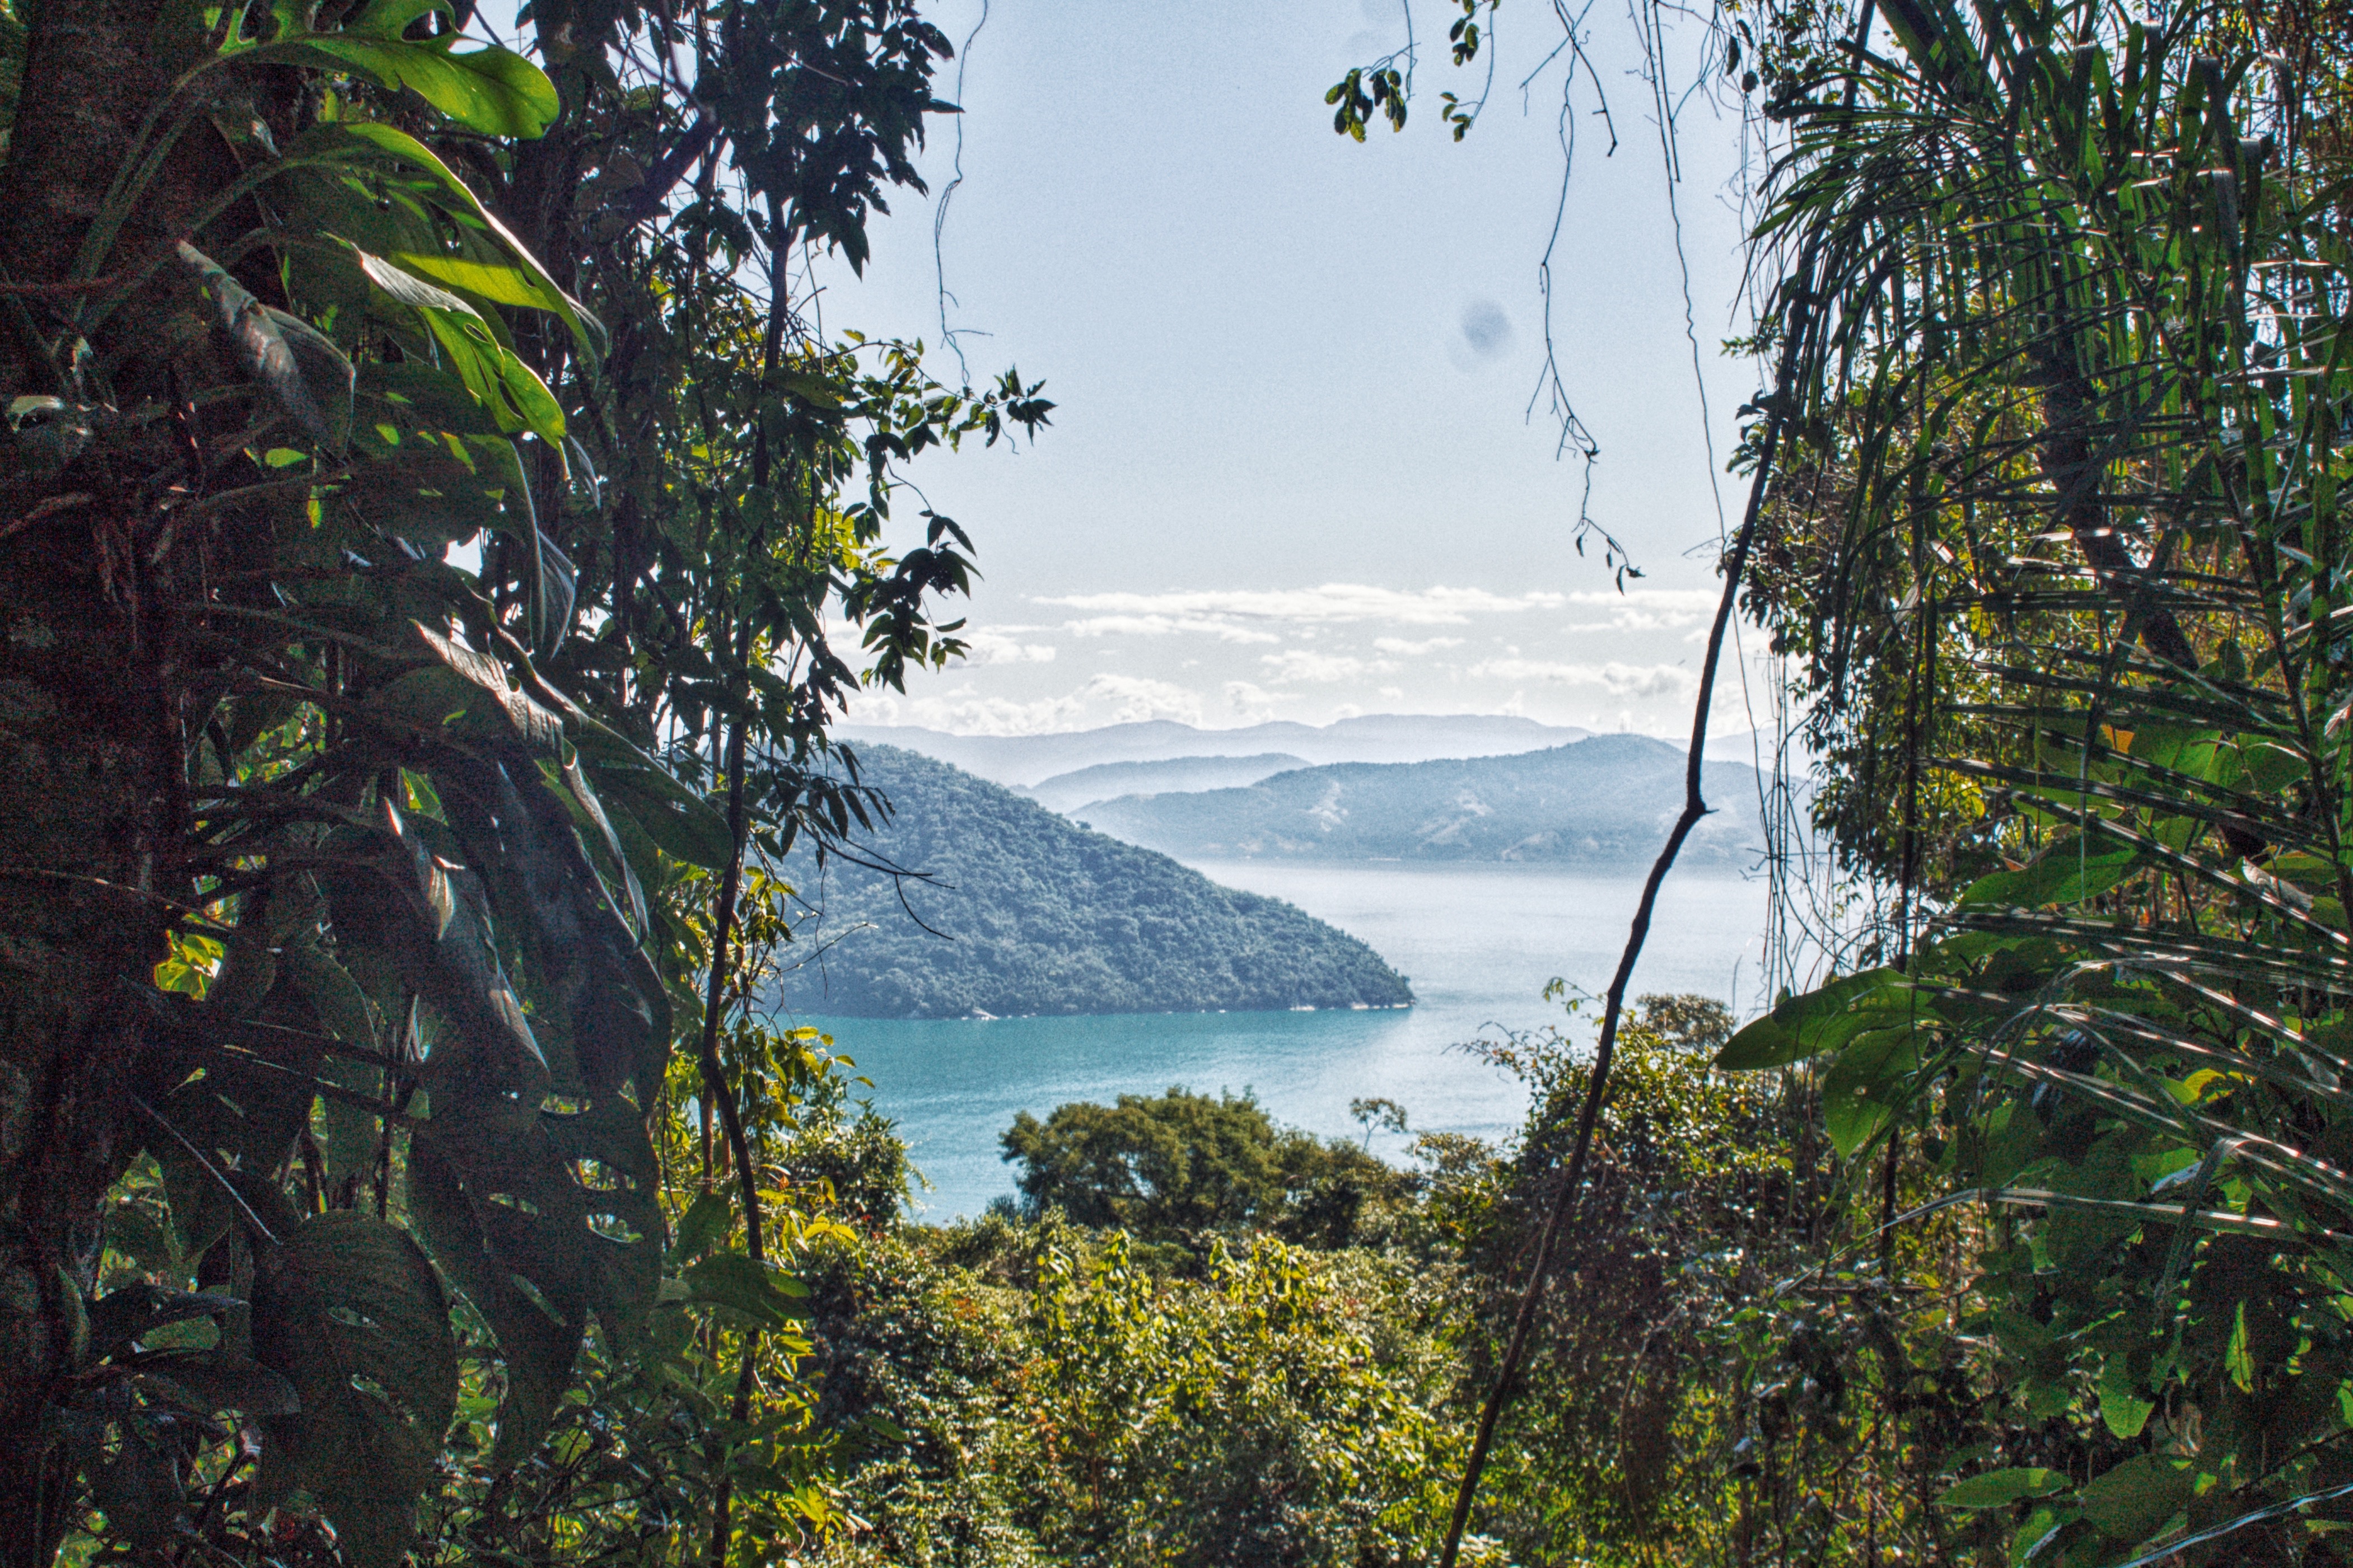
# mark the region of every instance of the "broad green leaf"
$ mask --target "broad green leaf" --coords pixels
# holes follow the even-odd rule
[[[180,259],[193,273],[218,311],[225,334],[243,368],[285,411],[322,444],[340,447],[350,427],[355,374],[351,363],[332,342],[299,318],[259,301],[205,254],[184,242],[177,247]]]
[[[730,1310],[759,1328],[782,1328],[807,1313],[807,1309],[794,1298],[807,1295],[807,1287],[786,1276],[777,1275],[743,1254],[723,1253],[702,1260],[684,1270],[681,1277],[693,1302]]]
[[[380,1026],[374,1005],[346,969],[317,945],[315,926],[310,931],[284,944],[280,951],[280,972],[304,993],[322,1026],[339,1039],[372,1051],[379,1045]]]
[[[414,1539],[412,1515],[416,1500],[430,1482],[457,1398],[458,1358],[440,1281],[417,1244],[399,1228],[349,1211],[314,1215],[258,1259],[252,1321],[255,1359],[289,1380],[301,1404],[297,1413],[262,1417],[263,1454],[256,1501],[269,1507],[297,1488],[309,1491],[335,1527],[345,1558],[356,1568],[399,1568]]]
[[[426,646],[445,668],[476,690],[467,710],[486,720],[502,718],[512,734],[536,751],[552,755],[558,751],[565,734],[562,717],[512,684],[505,666],[491,656],[471,648],[417,622],[414,626]]]
[[[381,183],[397,173],[399,194],[414,201],[428,202],[476,232],[491,249],[480,252],[466,246],[460,233],[461,252],[475,260],[519,268],[537,297],[524,302],[564,319],[580,350],[593,358],[598,352],[604,330],[586,310],[560,288],[523,244],[439,158],[417,139],[393,126],[365,121],[343,121],[316,126],[289,146],[289,158],[339,157],[352,161],[360,177],[340,187],[343,202],[359,216],[372,216],[376,203],[392,196]],[[417,264],[427,245],[416,243],[383,247],[409,258],[402,264],[455,288],[468,288],[467,280]],[[420,227],[418,241],[438,238],[429,221]],[[363,238],[322,221],[321,227]],[[389,163],[390,169],[379,174],[367,165]]]
[[[1891,1005],[1901,1006],[1905,1016],[1922,1006],[1904,987],[1901,973],[1890,968],[1880,968],[1837,977],[1810,994],[1784,999],[1767,1015],[1738,1031],[1715,1058],[1715,1066],[1725,1070],[1753,1070],[1785,1065],[1839,1047],[1859,1030],[1888,1022],[1878,1015]]]
[[[241,1303],[225,1296],[164,1289],[145,1281],[134,1281],[100,1296],[88,1308],[88,1355],[93,1360],[101,1360],[119,1352],[154,1331],[176,1323],[216,1316]],[[111,1231],[116,1215],[110,1215],[109,1226]]]
[[[2155,1409],[2155,1403],[2147,1397],[2137,1380],[2132,1376],[2127,1355],[2111,1353],[2105,1363],[2095,1387],[2103,1421],[2114,1436],[2126,1440],[2138,1436]]]
[[[2077,835],[2050,847],[2021,870],[1993,873],[1971,884],[1959,901],[1965,907],[2040,908],[2050,905],[2077,903],[2107,892],[2134,870],[2138,852],[2134,847],[2095,836],[2090,840]]]
[[[664,853],[685,863],[713,870],[724,865],[733,854],[733,837],[724,816],[702,796],[684,785],[667,769],[609,728],[590,719],[572,731],[581,764],[606,806],[625,814]]]
[[[241,52],[247,63],[300,65],[366,75],[383,87],[413,90],[459,126],[490,137],[530,139],[540,137],[562,109],[554,85],[531,62],[497,45],[456,53],[454,34],[420,41],[401,38],[400,29],[431,5],[401,17],[406,7],[380,3],[342,32],[304,32]]]
[[[218,1350],[155,1357],[140,1363],[142,1381],[162,1384],[161,1393],[170,1401],[201,1415],[235,1409],[257,1416],[291,1416],[300,1410],[300,1399],[292,1384],[279,1373],[253,1360]],[[226,1304],[215,1297],[215,1311]]]
[[[386,803],[379,844],[389,849],[380,864],[381,877],[339,877],[331,887],[338,935],[382,952],[402,984],[420,996],[448,1024],[424,1061],[423,1077],[437,1095],[455,1088],[484,1092],[498,1088],[533,1095],[543,1092],[549,1069],[546,1058],[491,941],[487,902],[476,876],[465,867],[447,865],[428,846],[424,833]]]
[[[2196,1495],[2196,1468],[2187,1461],[2146,1453],[2120,1463],[2083,1487],[2078,1495],[2084,1513],[2105,1535],[2121,1542],[2138,1542],[2156,1533]]]
[[[1841,1155],[1852,1155],[1881,1129],[1910,1089],[1909,1078],[1919,1063],[1909,1028],[1871,1030],[1858,1036],[1839,1053],[1822,1078],[1823,1128]]]
[[[545,1434],[569,1379],[586,1326],[586,1306],[580,1295],[578,1260],[559,1256],[585,1244],[586,1231],[566,1237],[562,1215],[512,1215],[512,1223],[497,1226],[501,1245],[494,1247],[461,1179],[457,1156],[466,1141],[448,1142],[446,1122],[437,1137],[420,1138],[414,1142],[409,1179],[412,1208],[420,1235],[453,1284],[473,1302],[493,1331],[506,1375],[491,1467],[501,1472],[527,1457]]]
[[[713,1190],[700,1193],[679,1220],[670,1252],[670,1260],[674,1264],[691,1262],[727,1234],[733,1221],[733,1208],[726,1198]]]
[[[153,1272],[184,1274],[177,1250],[164,1227],[136,1203],[126,1201],[111,1205],[106,1211],[103,1232],[106,1245]]]
[[[1938,1502],[1948,1507],[1972,1509],[2004,1507],[2027,1499],[2042,1497],[2066,1490],[2071,1483],[2064,1472],[2042,1468],[2010,1468],[1988,1472],[1956,1484],[1938,1498]]]

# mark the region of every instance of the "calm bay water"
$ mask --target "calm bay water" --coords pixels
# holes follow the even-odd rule
[[[896,1121],[932,1190],[917,1201],[922,1217],[935,1222],[979,1213],[992,1197],[1014,1191],[997,1141],[1020,1110],[1043,1117],[1058,1105],[1182,1086],[1202,1092],[1252,1090],[1276,1121],[1324,1134],[1361,1134],[1346,1111],[1350,1099],[1383,1095],[1406,1106],[1415,1129],[1499,1136],[1517,1126],[1525,1103],[1516,1080],[1454,1048],[1462,1042],[1562,1020],[1540,993],[1555,975],[1598,994],[1614,966],[1640,892],[1640,879],[1504,865],[1470,867],[1202,861],[1195,868],[1223,884],[1283,899],[1366,941],[1411,980],[1419,1003],[1410,1009],[903,1021],[809,1016],[872,1081],[875,1109]],[[1762,945],[1764,884],[1728,877],[1671,879],[1634,983],[1634,992],[1698,992],[1736,1003],[1751,987]],[[1374,1149],[1395,1154],[1403,1141],[1384,1135]]]

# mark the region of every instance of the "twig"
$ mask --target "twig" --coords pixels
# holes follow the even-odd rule
[[[1626,989],[1645,943],[1660,889],[1692,830],[1709,811],[1702,792],[1704,749],[1714,686],[1791,404],[1793,385],[1814,315],[1814,249],[1810,246],[1799,263],[1795,308],[1788,321],[1745,516],[1724,568],[1724,585],[1710,632],[1694,705],[1692,737],[1686,757],[1684,805],[1648,877],[1606,1001],[1604,1016],[1565,1180],[1554,1199],[1520,1299],[1507,1348],[1482,1408],[1444,1540],[1439,1568],[1455,1568],[1468,1519],[1501,1416],[1523,1366],[1557,1242],[1578,1206],[1596,1123],[1606,1096]],[[1867,37],[1875,10],[1875,0],[1865,0],[1855,35]]]
[[[121,275],[117,273],[86,280],[46,283],[0,281],[0,295],[26,298],[68,298],[95,293],[111,288],[119,281]]]
[[[278,1245],[278,1239],[254,1211],[244,1197],[207,1157],[173,1124],[142,1098],[134,1093],[130,1097],[135,1106],[153,1120],[182,1146],[229,1196],[259,1235],[273,1245]]]
[[[88,492],[73,492],[49,498],[37,504],[25,516],[0,528],[0,542],[4,542],[45,519],[77,506],[89,504],[95,498]]]

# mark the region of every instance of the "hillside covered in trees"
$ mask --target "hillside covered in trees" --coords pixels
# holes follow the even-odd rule
[[[778,985],[787,1005],[809,1013],[898,1017],[1400,1006],[1411,1003],[1409,984],[1365,944],[1281,900],[1219,886],[1170,858],[1081,827],[1001,786],[913,752],[870,745],[860,750],[863,779],[892,802],[891,824],[857,845],[860,856],[925,876],[926,881],[899,878],[834,858],[820,877],[812,859],[789,861],[788,870],[821,913],[804,926]]]

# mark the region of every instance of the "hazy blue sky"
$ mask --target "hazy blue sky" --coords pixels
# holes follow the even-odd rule
[[[1015,363],[1062,405],[1035,449],[927,462],[916,475],[931,502],[973,531],[987,579],[973,605],[975,661],[864,707],[860,717],[1009,732],[1162,715],[1215,726],[1275,716],[1321,721],[1353,711],[1510,711],[1600,728],[1680,731],[1714,580],[1707,552],[1718,531],[1654,117],[1630,21],[1597,0],[1586,35],[1620,137],[1613,157],[1590,79],[1577,83],[1576,167],[1553,268],[1553,326],[1567,388],[1601,449],[1590,507],[1650,574],[1621,599],[1598,556],[1570,543],[1583,477],[1539,398],[1544,300],[1537,278],[1559,194],[1562,62],[1518,86],[1562,36],[1547,6],[1505,5],[1493,94],[1477,130],[1457,145],[1438,121],[1439,90],[1475,91],[1482,77],[1450,67],[1441,42],[1451,4],[1419,6],[1422,93],[1405,133],[1377,128],[1364,146],[1334,134],[1321,94],[1345,66],[1390,48],[1403,35],[1396,0],[1312,0],[1292,6],[996,0],[965,64],[963,171],[941,242],[954,324],[976,376]],[[1754,389],[1754,370],[1714,353],[1740,325],[1739,124],[1694,100],[1683,112],[1681,207],[1721,468],[1735,409]],[[828,273],[825,325],[939,338],[929,201],[909,200],[881,227],[866,279]],[[934,14],[960,44],[980,13],[977,0],[955,0]],[[954,136],[935,136],[926,165],[935,201],[948,179]],[[1700,37],[1674,43],[1687,80]]]
[[[1615,119],[1614,157],[1592,79],[1576,83],[1575,173],[1554,258],[1552,322],[1567,388],[1600,448],[1589,506],[1650,575],[1621,598],[1596,551],[1571,547],[1584,469],[1555,456],[1559,434],[1540,395],[1545,300],[1538,280],[1562,182],[1562,58],[1521,86],[1563,36],[1551,6],[1516,0],[1502,7],[1493,94],[1477,130],[1457,145],[1439,121],[1439,91],[1476,94],[1484,72],[1452,68],[1443,44],[1453,0],[1418,0],[1421,94],[1404,134],[1377,125],[1363,146],[1334,134],[1322,92],[1344,70],[1403,41],[1399,0],[1307,0],[1277,8],[1227,0],[994,0],[963,64],[962,170],[940,244],[951,311],[976,382],[1014,363],[1061,405],[1036,447],[923,461],[913,474],[928,500],[973,532],[985,578],[971,606],[973,660],[861,705],[859,718],[1006,733],[1163,716],[1217,727],[1276,716],[1318,722],[1353,712],[1522,712],[1550,721],[1673,733],[1684,729],[1719,528],[1651,100],[1627,13],[1594,0],[1583,34]],[[1714,351],[1739,330],[1741,126],[1696,98],[1683,110],[1681,208],[1720,471],[1736,407],[1754,391],[1755,371]],[[923,159],[933,198],[904,197],[877,227],[867,277],[821,267],[823,326],[925,338],[944,378],[932,227],[956,148],[947,125]],[[981,16],[981,0],[944,0],[929,12],[960,47]],[[1698,24],[1668,43],[1682,80],[1696,74]]]

